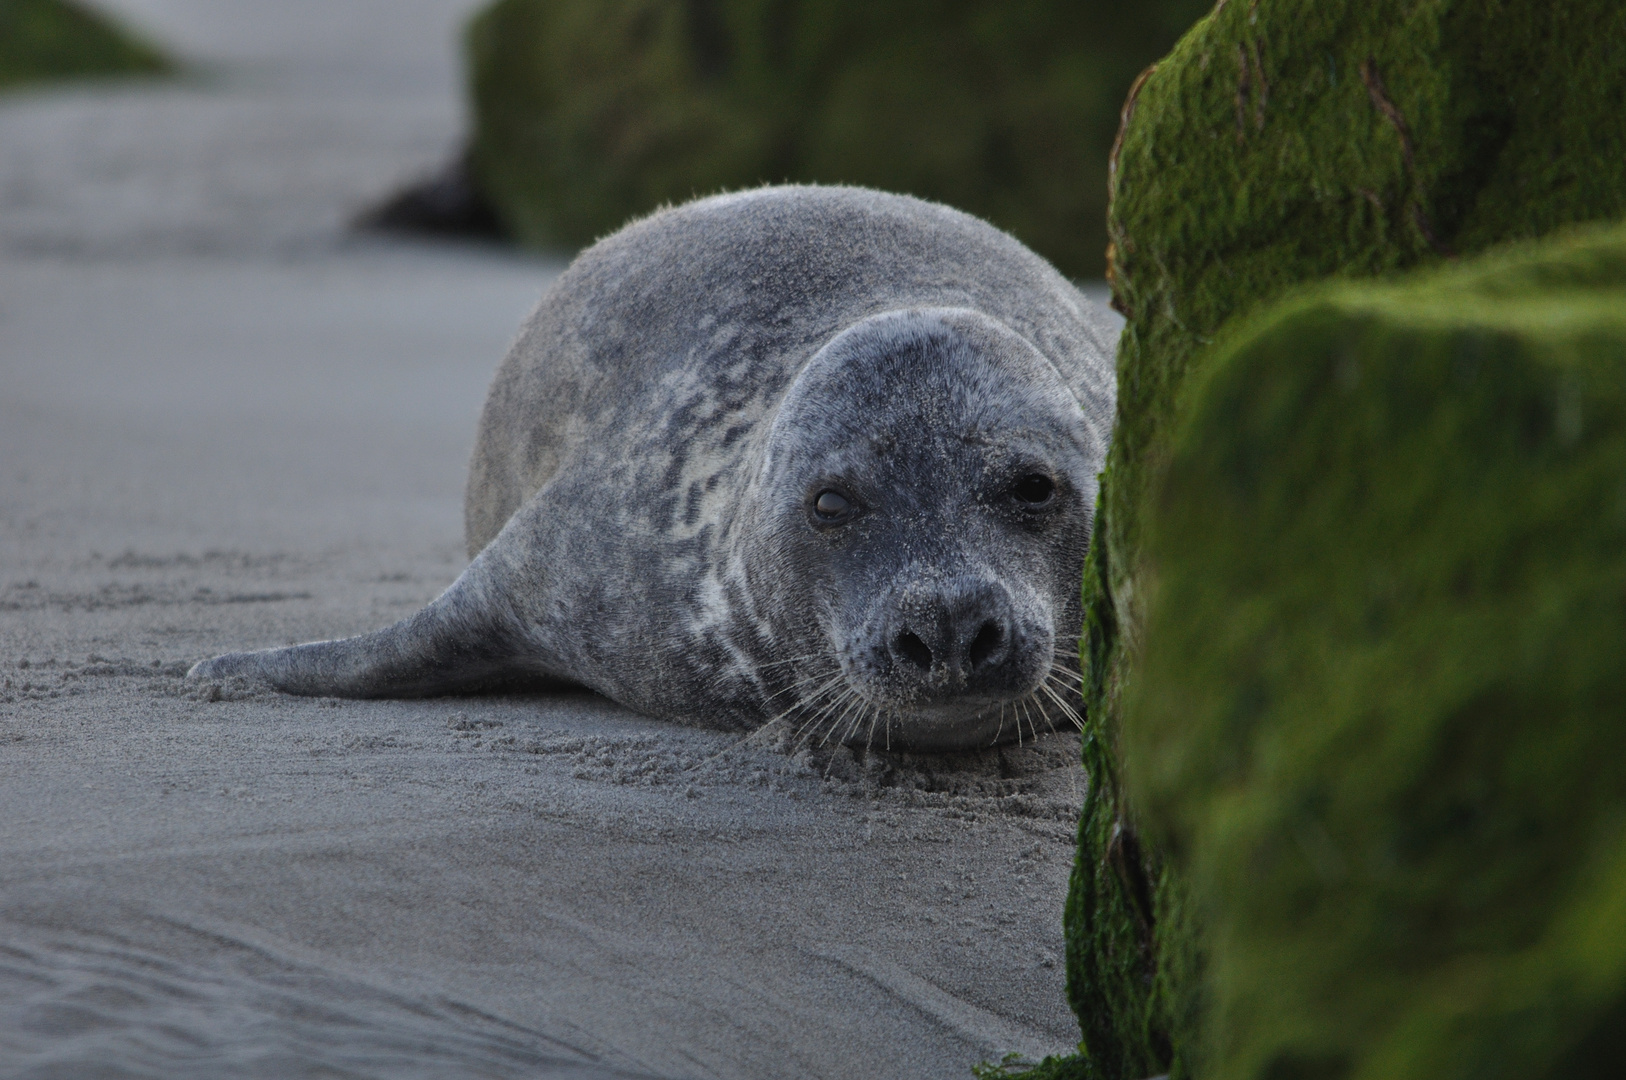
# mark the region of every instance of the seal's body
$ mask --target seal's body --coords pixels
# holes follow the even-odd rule
[[[195,667],[194,677],[249,676],[295,694],[412,697],[530,678],[582,684],[649,715],[748,728],[782,715],[807,735],[933,750],[987,744],[1053,713],[1063,673],[1076,666],[1079,578],[1113,411],[1112,333],[1105,317],[1047,264],[1005,234],[958,211],[908,198],[849,188],[777,187],[709,198],[642,219],[584,252],[548,291],[497,374],[482,418],[465,505],[471,565],[447,591],[414,617],[364,637],[214,658]]]

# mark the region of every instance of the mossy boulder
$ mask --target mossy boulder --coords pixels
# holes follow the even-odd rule
[[[0,89],[36,82],[57,79],[163,74],[172,67],[159,51],[100,15],[67,0],[0,0]]]
[[[661,205],[728,188],[786,181],[862,184],[950,203],[1006,228],[1071,274],[1095,277],[1103,272],[1106,163],[1124,93],[1140,68],[1160,54],[1207,8],[1210,0],[1162,0],[1138,5],[1050,0],[833,0],[816,4],[782,0],[499,0],[473,20],[467,38],[474,120],[472,165],[475,177],[511,232],[532,245],[582,245]]]
[[[1471,265],[1384,284],[1333,283],[1282,304],[1234,329],[1193,379],[1145,525],[1146,643],[1124,718],[1124,771],[1146,830],[1182,875],[1205,932],[1207,1009],[1201,1075],[1212,1080],[1600,1080],[1626,1075],[1626,313],[1626,228],[1614,227],[1505,251]]]
[[[1080,828],[1080,852],[1067,907],[1069,996],[1084,1030],[1084,1052],[1110,1080],[1135,1080],[1169,1068],[1177,1078],[1189,1072],[1182,1053],[1199,1018],[1201,957],[1180,878],[1138,834],[1132,794],[1121,783],[1122,702],[1140,677],[1135,664],[1144,613],[1143,531],[1147,496],[1170,451],[1170,428],[1187,381],[1208,363],[1229,321],[1276,299],[1294,285],[1330,277],[1385,277],[1577,222],[1626,216],[1626,5],[1606,0],[1223,0],[1139,83],[1128,104],[1113,168],[1109,265],[1116,303],[1129,319],[1119,352],[1119,408],[1085,580],[1088,727],[1084,755],[1094,783]]]

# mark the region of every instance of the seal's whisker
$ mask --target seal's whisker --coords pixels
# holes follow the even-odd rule
[[[857,697],[856,692],[848,685],[842,684],[834,697],[820,706],[815,712],[798,727],[792,741],[800,746],[810,745],[819,727],[852,697]],[[829,738],[827,732],[820,745]]]
[[[1074,730],[1082,732],[1084,728],[1081,718],[1074,713],[1064,704],[1057,701],[1052,697],[1052,703],[1056,705],[1069,726]],[[1057,726],[1052,721],[1052,730],[1060,730]],[[1048,719],[1048,708],[1046,712]]]
[[[838,669],[819,682],[811,689],[806,691],[799,704],[810,705],[845,685],[846,681],[844,673]]]
[[[857,708],[861,708],[865,702],[862,696],[849,688],[849,692],[840,699],[837,704],[845,706],[838,715],[834,715],[820,740],[819,745],[821,749],[827,744],[830,738],[843,723],[847,715]],[[824,777],[828,778],[830,769],[834,761],[833,757],[827,765]]]
[[[840,672],[829,677],[804,698],[800,698],[770,720],[759,731],[779,722],[799,709],[810,707],[833,690],[839,687],[841,680]]]
[[[811,671],[789,683],[772,695],[770,699],[794,692],[816,682],[827,679],[840,678],[843,674],[839,666],[828,668],[821,668]]]
[[[823,704],[800,724],[790,740],[792,744],[798,751],[811,745],[819,730],[829,716],[846,700],[844,694],[839,694],[831,700]]]
[[[830,700],[822,703],[809,715],[807,715],[786,740],[791,752],[797,752],[811,745],[819,729],[830,714],[841,705],[846,695],[839,694]]]
[[[867,705],[866,698],[854,691],[847,705],[833,721],[827,736],[835,736],[837,730],[843,730],[840,740],[844,742],[852,735],[852,729],[848,719],[860,716]]]
[[[1036,704],[1042,717],[1043,717],[1048,729],[1053,732],[1058,729],[1053,717],[1050,715],[1049,710],[1042,700],[1036,699]]]
[[[1040,700],[1035,696],[1030,699],[1030,723],[1033,736],[1037,742],[1039,737],[1038,720],[1033,717],[1033,712],[1037,712],[1045,721],[1049,725],[1048,717]]]
[[[855,735],[868,710],[869,703],[860,697],[860,708],[853,717],[851,724],[843,737],[843,741],[850,739]]]
[[[1033,696],[1033,708],[1045,725],[1045,731],[1052,732],[1057,729],[1042,693],[1036,692]],[[1039,720],[1035,720],[1033,732],[1036,741],[1040,736],[1041,732],[1037,725]]]
[[[866,734],[865,747],[866,751],[872,750],[876,725],[877,720],[880,718],[880,710],[878,706],[872,706],[868,711],[868,725]]]
[[[735,750],[755,741],[764,741],[774,733],[774,729],[784,721],[793,712],[805,706],[806,702],[798,701],[727,746],[685,770],[685,773],[693,772],[708,766]],[[833,677],[827,681],[821,689],[812,696],[812,700],[816,700],[836,684],[837,679]]]
[[[831,735],[839,727],[846,726],[840,738],[841,743],[847,743],[854,735],[866,712],[869,707],[869,703],[862,695],[855,693],[853,701],[832,727]]]
[[[1042,698],[1036,693],[1030,699],[1029,717],[1030,721],[1030,733],[1036,742],[1042,734],[1039,724],[1043,720],[1046,730],[1053,730],[1053,725],[1050,720],[1048,712],[1045,708]]]
[[[790,684],[770,696],[769,700],[794,691],[812,682],[822,679],[832,681],[842,678],[844,674],[838,666],[832,671],[817,671]]]
[[[756,662],[742,665],[738,667],[723,667],[712,673],[706,680],[708,686],[715,688],[722,688],[738,682],[741,678],[747,679],[757,686],[761,686],[764,680],[763,674],[773,669],[824,658],[834,659],[834,655],[827,649],[781,660]]]
[[[765,661],[755,665],[754,670],[762,671],[803,662],[808,660],[834,656],[829,650],[822,650],[774,661]]]
[[[799,706],[792,705],[727,746],[688,769],[684,772],[691,772],[709,765],[733,751],[754,741],[765,740],[784,719]]]
[[[1038,739],[1038,729],[1032,718],[1031,711],[1032,697],[1020,699],[1021,713],[1018,718],[1017,727],[1019,739],[1019,746],[1023,745],[1021,718],[1026,718],[1035,739]]]
[[[1064,658],[1059,657],[1052,662],[1045,676],[1045,681],[1053,680],[1071,692],[1081,695],[1084,682],[1083,676],[1076,667],[1066,662]]]
[[[1069,642],[1058,642],[1053,652],[1054,658],[1062,663],[1076,666],[1080,664],[1081,660],[1079,639],[1074,639]]]
[[[763,742],[774,733],[774,728],[782,722],[789,713],[799,706],[792,706],[713,754],[685,770],[686,773],[696,771],[712,764],[735,750],[754,742]]]
[[[820,742],[821,748],[827,744],[830,738],[843,723],[854,708],[863,705],[863,698],[854,692],[845,710],[835,717]]]
[[[1074,687],[1078,688],[1083,686],[1083,677],[1081,673],[1070,667],[1057,663],[1050,668],[1050,674],[1058,678],[1066,681]]]
[[[875,722],[878,716],[878,710],[874,704],[866,701],[864,707],[855,718],[853,722],[853,732],[855,733],[861,728],[866,731],[864,744],[866,751],[872,748]]]
[[[803,717],[801,721],[789,735],[786,741],[787,745],[792,752],[798,751],[806,746],[811,737],[808,732],[821,718],[823,714],[829,707],[828,701],[822,705],[810,715]]]
[[[1085,728],[1083,715],[1070,703],[1047,688],[1046,693],[1076,731],[1082,732]]]
[[[1042,720],[1049,727],[1048,717],[1043,708],[1043,702],[1039,695],[1036,693],[1028,699],[1029,734],[1036,742],[1042,734],[1040,726]]]
[[[823,748],[834,729],[840,722],[838,717],[832,721],[829,727],[825,732],[819,743],[819,748]],[[834,765],[834,755],[826,760],[822,778],[828,780]],[[845,703],[848,699],[844,696],[841,701]]]
[[[830,676],[808,696],[792,704],[734,743],[685,771],[692,771],[710,764],[730,752],[754,741],[764,742],[786,723],[791,714],[815,704],[838,687],[840,683],[840,671]],[[793,743],[796,736],[790,737]]]
[[[1040,689],[1062,712],[1073,725],[1080,731],[1084,729],[1083,719],[1076,709],[1059,694],[1053,686],[1046,682],[1040,684]]]
[[[811,745],[813,739],[828,716],[846,700],[846,693],[838,692],[829,700],[822,703],[806,717],[796,730],[794,740],[799,749]]]
[[[1046,680],[1053,679],[1067,686],[1075,691],[1080,691],[1083,684],[1082,674],[1060,662],[1053,662],[1045,676]]]
[[[765,705],[772,705],[776,700],[822,679],[840,677],[839,658],[829,649],[780,660],[760,662],[750,666],[745,674],[757,686],[762,686],[764,673],[771,669],[814,661],[826,661],[830,665],[818,664],[813,670],[764,698]],[[732,670],[719,670],[707,680],[709,686],[717,690],[728,688],[738,680],[740,673]],[[783,712],[760,724],[757,731],[762,731],[785,716]]]

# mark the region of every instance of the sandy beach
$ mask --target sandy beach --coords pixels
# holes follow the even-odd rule
[[[1072,735],[949,759],[783,748],[721,732],[647,721],[591,694],[362,702],[200,692],[181,677],[202,656],[367,631],[412,612],[463,569],[461,488],[485,387],[523,318],[564,261],[476,245],[417,243],[350,232],[356,212],[454,151],[462,128],[455,31],[474,5],[460,0],[125,0],[108,4],[193,65],[170,83],[50,89],[0,97],[0,1077],[967,1077],[978,1060],[1070,1050],[1078,1031],[1063,998],[1061,913],[1083,780]]]

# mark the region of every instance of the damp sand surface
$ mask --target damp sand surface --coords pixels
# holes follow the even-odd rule
[[[426,0],[120,0],[114,7],[193,65],[174,83],[35,91],[0,98],[0,1077],[956,1077],[1010,1049],[1032,1055],[1068,1048],[1078,1034],[1063,1000],[1061,910],[1082,783],[1072,737],[945,759],[786,746],[645,720],[587,693],[365,702],[195,691],[181,675],[210,653],[362,632],[411,613],[461,571],[461,485],[485,386],[518,326],[563,260],[355,236],[345,224],[359,208],[451,152],[461,127],[453,36],[470,3]]]

